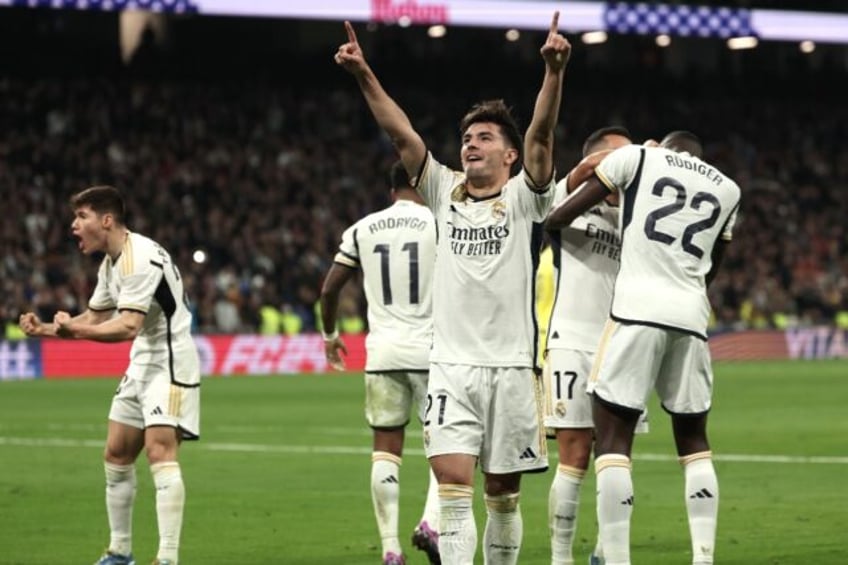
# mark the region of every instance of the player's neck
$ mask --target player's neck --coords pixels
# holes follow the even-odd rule
[[[487,177],[471,178],[466,177],[464,185],[466,193],[472,198],[476,200],[482,200],[496,196],[501,192],[509,179],[509,175],[494,175]]]
[[[126,227],[120,227],[109,233],[107,237],[107,247],[106,252],[113,260],[120,256],[130,232]]]
[[[466,181],[465,186],[468,196],[475,200],[484,200],[498,195],[502,191],[504,184],[491,185],[487,186],[473,186]]]

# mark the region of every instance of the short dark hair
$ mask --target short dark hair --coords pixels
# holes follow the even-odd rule
[[[118,189],[114,187],[106,185],[99,185],[90,187],[75,194],[70,199],[70,204],[73,210],[88,206],[99,215],[111,213],[116,223],[124,226],[126,210],[124,198]]]
[[[408,173],[402,161],[398,160],[391,165],[389,173],[390,187],[395,190],[406,189],[413,189],[411,185]]]
[[[467,112],[460,122],[460,134],[464,135],[468,128],[475,123],[491,122],[497,124],[511,146],[518,151],[519,159],[514,163],[511,171],[513,175],[518,173],[521,167],[523,148],[523,139],[515,119],[512,115],[511,110],[502,99],[480,101]]]
[[[628,129],[622,126],[606,126],[596,130],[589,135],[584,142],[582,149],[582,153],[584,157],[600,149],[597,147],[604,139],[608,135],[617,135],[631,139],[633,139]]]
[[[677,130],[669,133],[664,137],[660,144],[661,146],[677,152],[687,152],[696,157],[701,158],[703,154],[703,145],[700,139],[694,133],[683,130]]]

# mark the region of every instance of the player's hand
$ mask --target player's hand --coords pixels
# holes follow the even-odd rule
[[[347,33],[348,41],[340,46],[334,57],[335,62],[349,72],[355,75],[360,74],[367,68],[363,52],[358,42],[356,34],[352,25],[349,21],[343,22]]]
[[[561,71],[566,65],[570,57],[571,50],[571,46],[568,40],[558,32],[559,11],[555,11],[551,23],[548,35],[545,43],[540,50],[542,56],[548,66],[555,71]]]
[[[66,311],[60,311],[55,314],[53,321],[56,327],[56,333],[59,337],[66,338],[74,337],[70,328],[71,321],[71,317]]]
[[[347,355],[348,351],[340,336],[335,338],[324,341],[326,358],[330,366],[334,369],[340,371],[344,371],[346,368],[344,361],[340,355],[340,351]]]
[[[37,336],[41,335],[42,323],[39,317],[35,314],[31,312],[26,312],[28,313],[21,314],[19,318],[19,325],[26,335],[31,336]]]

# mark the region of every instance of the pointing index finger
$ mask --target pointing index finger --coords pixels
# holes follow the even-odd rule
[[[356,44],[358,43],[356,34],[352,25],[349,21],[345,21],[345,27],[347,34],[349,42]]]
[[[555,11],[552,18],[550,29],[550,34],[557,34],[558,32],[558,22],[560,13],[559,11]]]

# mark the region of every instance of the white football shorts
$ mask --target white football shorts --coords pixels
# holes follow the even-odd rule
[[[365,414],[368,424],[373,428],[395,428],[407,426],[411,418],[413,402],[418,410],[418,418],[422,422],[426,404],[428,377],[428,373],[421,371],[392,371],[390,372],[365,373]]]
[[[200,406],[200,386],[189,387],[173,384],[168,373],[164,372],[159,375],[145,380],[124,375],[113,399],[108,419],[140,429],[158,425],[176,427],[184,440],[198,439],[200,432],[199,422]]]
[[[460,453],[477,456],[482,472],[496,474],[542,471],[548,467],[547,447],[543,427],[543,388],[540,377],[530,368],[512,367],[486,367],[437,363],[431,363],[428,403],[424,421],[424,434],[427,457]]]
[[[172,353],[172,357],[155,354],[138,354],[132,359],[113,399],[108,419],[141,429],[161,425],[177,428],[183,439],[198,439],[200,432],[199,422],[200,408],[200,366],[197,352],[193,345],[189,348]]]
[[[713,377],[708,342],[685,332],[636,324],[624,324],[609,320],[604,330],[589,383],[589,390],[604,400],[613,404],[644,411],[651,389],[656,390],[663,408],[671,414],[700,414],[709,411],[711,404]]]
[[[594,352],[569,349],[550,349],[547,355],[543,371],[545,387],[545,427],[551,429],[578,429],[593,428],[592,397],[587,388],[595,356]],[[647,433],[649,429],[647,409],[640,417],[636,427],[636,433]]]

